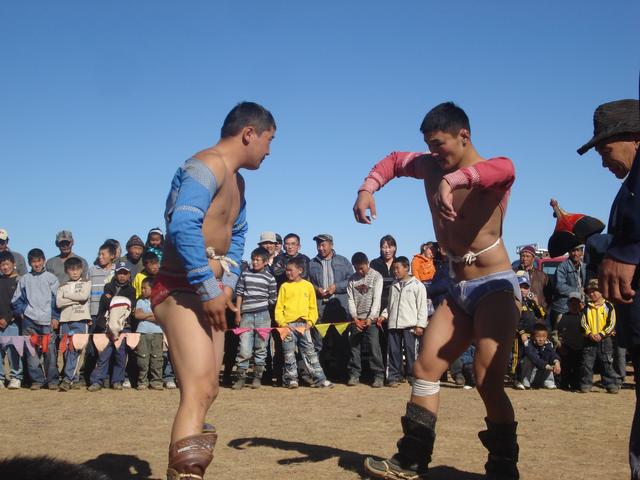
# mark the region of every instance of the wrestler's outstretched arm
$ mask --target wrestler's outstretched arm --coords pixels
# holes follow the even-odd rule
[[[424,178],[425,167],[420,160],[425,154],[424,152],[393,152],[377,163],[371,170],[358,191],[358,196],[353,208],[355,218],[357,222],[361,223],[370,224],[372,219],[376,219],[376,208],[373,193],[381,188],[392,179],[398,177],[407,176],[415,178]],[[370,216],[367,215],[367,210],[370,210]]]

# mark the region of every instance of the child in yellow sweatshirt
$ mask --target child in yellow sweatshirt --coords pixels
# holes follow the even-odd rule
[[[303,260],[299,257],[294,257],[288,260],[286,267],[286,274],[287,280],[280,288],[275,309],[275,320],[279,327],[286,327],[290,329],[283,341],[284,363],[283,385],[289,388],[295,388],[299,387],[295,351],[297,347],[312,378],[314,387],[326,388],[333,387],[332,383],[327,380],[319,361],[310,334],[310,330],[315,324],[318,318],[318,314],[315,291],[311,283],[303,279],[301,275],[304,270]]]

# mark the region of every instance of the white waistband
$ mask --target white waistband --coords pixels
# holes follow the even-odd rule
[[[480,255],[490,250],[500,244],[501,238],[499,237],[493,244],[480,251],[476,253],[470,251],[462,256],[456,256],[448,254],[447,255],[450,261],[454,263],[463,263],[467,265],[472,265]]]

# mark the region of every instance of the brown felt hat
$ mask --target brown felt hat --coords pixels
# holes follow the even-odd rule
[[[591,140],[577,150],[578,154],[582,155],[590,149],[606,139],[615,135],[627,133],[640,133],[640,101],[633,99],[625,99],[602,104],[596,108],[593,118],[594,126],[594,134]]]

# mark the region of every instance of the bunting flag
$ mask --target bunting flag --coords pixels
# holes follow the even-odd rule
[[[81,350],[85,348],[88,343],[89,339],[89,334],[73,334],[71,337],[73,344],[74,348],[77,350]]]
[[[287,336],[289,334],[290,330],[288,327],[282,327],[278,328],[275,328],[275,330],[277,330],[280,336],[281,340],[285,341],[284,340]]]
[[[74,347],[72,339],[73,335],[63,334],[59,344],[59,352],[63,354],[68,350],[70,351],[74,351]]]
[[[270,334],[272,329],[270,328],[256,328],[255,330],[262,339],[266,341]]]
[[[334,327],[338,332],[339,334],[343,334],[351,322],[342,322],[338,323],[334,323],[333,325]]]
[[[132,349],[135,349],[139,343],[141,334],[139,333],[135,333],[129,332],[122,335],[126,336],[127,340],[127,346]]]
[[[234,334],[239,336],[241,334],[252,330],[251,328],[239,327],[238,327],[231,330]]]
[[[22,357],[25,347],[30,355],[36,355],[36,348],[40,348],[43,353],[47,352],[51,337],[58,338],[60,354],[66,351],[75,351],[84,349],[91,339],[100,354],[111,341],[104,333],[87,334],[75,333],[73,334],[57,334],[4,336],[0,336],[0,346],[13,345],[20,356]],[[288,327],[269,327],[255,328],[237,327],[229,330],[236,335],[240,335],[251,330],[255,331],[263,340],[267,340],[272,331],[277,331],[283,341],[292,330]],[[317,330],[321,337],[325,337],[328,330],[332,325],[342,335],[352,322],[338,322],[317,324],[313,328]],[[136,348],[140,340],[141,333],[122,333],[114,344],[118,348],[126,338],[126,345],[132,349]],[[293,329],[302,335],[310,328],[307,326],[298,326]],[[163,351],[168,351],[168,338],[163,334]]]
[[[30,334],[30,342],[33,347],[39,347],[43,353],[47,353],[50,339],[52,334],[45,334],[41,335],[35,334]]]
[[[93,343],[99,353],[102,353],[109,343],[110,342],[105,333],[94,334],[92,336]]]
[[[324,338],[328,330],[331,325],[330,323],[325,323],[321,324],[316,324],[315,327],[318,332],[321,336],[323,338]]]

